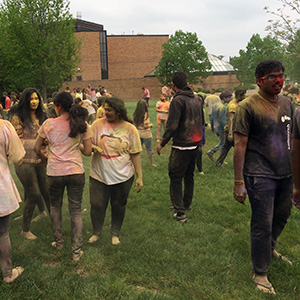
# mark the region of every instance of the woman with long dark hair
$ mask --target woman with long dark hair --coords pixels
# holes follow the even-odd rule
[[[43,103],[40,94],[36,88],[26,88],[21,94],[19,103],[16,108],[15,113],[12,119],[12,123],[16,130],[18,135],[22,142],[26,152],[24,159],[22,164],[15,166],[16,173],[23,186],[26,200],[24,205],[23,214],[23,229],[21,233],[26,239],[36,239],[35,235],[30,232],[30,225],[36,203],[38,206],[41,214],[46,215],[44,204],[44,200],[49,212],[50,210],[50,203],[47,184],[45,167],[40,158],[35,153],[33,149],[38,130],[42,124],[47,118],[47,116],[43,109]],[[43,151],[47,152],[46,145],[45,143],[43,146]]]
[[[145,100],[139,100],[137,104],[136,108],[133,115],[134,124],[138,130],[141,142],[141,145],[145,144],[145,145],[150,162],[153,167],[157,167],[156,166],[153,161],[152,140],[152,133],[150,129],[153,125],[150,121],[147,104],[146,104]]]
[[[90,189],[91,217],[93,229],[93,236],[89,239],[89,243],[94,243],[99,239],[102,229],[108,204],[109,201],[111,205],[111,226],[112,244],[116,245],[120,243],[119,236],[125,215],[125,211],[127,200],[134,178],[135,172],[137,176],[135,185],[139,192],[143,187],[142,175],[142,171],[140,158],[141,146],[139,135],[137,130],[128,117],[124,102],[116,97],[106,98],[104,103],[105,117],[97,120],[93,123],[91,127],[94,134],[92,141],[94,147],[100,151],[95,152],[93,157],[90,176]]]
[[[64,91],[57,94],[53,100],[58,117],[46,120],[39,130],[37,139],[34,148],[35,152],[46,162],[46,158],[41,150],[43,143],[47,138],[49,145],[49,154],[47,164],[47,173],[49,185],[49,190],[51,206],[51,216],[53,228],[54,240],[52,246],[58,249],[62,249],[64,242],[62,231],[62,206],[64,189],[67,188],[69,211],[71,219],[72,241],[72,251],[73,261],[78,261],[83,254],[82,248],[82,222],[81,207],[85,178],[83,163],[81,153],[87,156],[91,155],[92,147],[91,139],[93,134],[89,126],[86,121],[88,112],[83,107],[73,104],[73,99],[70,93]]]

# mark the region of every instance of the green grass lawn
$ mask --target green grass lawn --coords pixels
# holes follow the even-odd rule
[[[12,215],[10,223],[10,234],[12,246],[12,257],[14,266],[22,265],[25,270],[22,276],[9,286],[0,282],[0,299],[163,299],[273,299],[274,296],[264,294],[256,290],[251,280],[252,270],[250,255],[250,206],[248,200],[245,205],[238,204],[232,197],[233,181],[233,151],[231,150],[226,160],[228,164],[217,169],[205,153],[217,142],[217,138],[210,132],[206,131],[206,144],[203,150],[203,169],[206,175],[202,176],[195,171],[195,190],[192,211],[187,212],[188,224],[181,224],[173,220],[169,196],[168,159],[170,148],[169,144],[164,148],[161,156],[157,156],[155,137],[156,124],[155,101],[150,101],[150,117],[154,125],[152,129],[154,157],[157,168],[151,167],[145,150],[141,153],[142,158],[144,185],[142,192],[137,194],[133,187],[128,200],[126,215],[120,237],[121,245],[112,247],[110,237],[110,210],[107,211],[107,216],[100,242],[91,245],[86,242],[92,234],[89,199],[88,180],[91,158],[84,158],[87,179],[82,206],[84,225],[83,234],[84,242],[83,249],[85,254],[78,263],[72,263],[70,240],[70,219],[68,215],[67,201],[64,201],[63,211],[65,246],[63,250],[59,251],[51,247],[52,236],[50,219],[46,218],[31,224],[31,231],[39,237],[34,241],[25,240],[20,236],[22,220],[12,220],[23,211],[20,209]],[[300,299],[300,212],[293,208],[291,217],[277,245],[277,250],[286,255],[293,261],[293,267],[274,260],[270,266],[269,278],[276,290],[278,299]],[[137,102],[127,102],[127,108],[131,116]],[[11,169],[22,196],[22,187]]]

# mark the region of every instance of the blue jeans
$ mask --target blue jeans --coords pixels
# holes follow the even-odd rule
[[[170,193],[171,201],[173,205],[175,213],[184,213],[187,208],[192,204],[194,185],[194,178],[195,162],[199,151],[197,146],[197,148],[193,150],[179,150],[172,147],[171,152],[169,159],[169,167],[170,189]],[[184,183],[184,193],[182,193],[182,180]]]
[[[81,208],[82,198],[85,181],[85,174],[73,174],[75,175],[57,176],[48,176],[49,184],[49,190],[51,205],[51,215],[54,239],[58,246],[62,246],[64,242],[63,238],[62,227],[62,210],[63,196],[65,187],[67,188],[68,204],[69,208],[69,212],[71,220],[71,226],[72,234],[71,238],[72,242],[72,252],[73,256],[79,255],[82,245],[82,221]]]
[[[119,236],[125,215],[125,212],[127,201],[132,184],[133,184],[134,176],[128,180],[124,182],[117,184],[111,185],[107,185],[91,177],[90,178],[90,194],[91,214],[91,218],[93,230],[93,234],[100,235],[103,227],[106,211],[109,200],[111,204],[111,234],[114,236]]]
[[[152,144],[152,138],[141,138],[140,137],[141,145],[145,144],[145,145],[147,152],[148,157],[153,157]]]
[[[218,133],[216,134],[218,137],[219,141],[218,145],[217,145],[208,151],[209,152],[212,154],[213,154],[218,151],[221,152],[222,149],[225,143],[226,136],[225,133]]]
[[[259,275],[266,275],[269,269],[270,261],[271,263],[272,252],[275,248],[277,239],[283,230],[290,215],[292,205],[291,201],[293,186],[292,177],[285,178],[279,180],[262,177],[255,177],[245,176],[245,183],[251,206],[252,211],[251,226],[251,253],[254,272]]]

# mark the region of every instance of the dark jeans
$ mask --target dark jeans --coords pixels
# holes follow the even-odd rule
[[[196,159],[196,165],[199,172],[202,172],[203,171],[202,162],[202,156],[203,152],[202,150],[202,146],[199,146],[198,149],[198,151]]]
[[[216,166],[218,166],[218,167],[222,165],[228,153],[232,146],[233,148],[234,144],[234,141],[229,141],[227,137],[227,135],[226,134],[226,139],[224,144],[222,148],[219,156],[216,162]]]
[[[219,140],[219,143],[211,149],[208,152],[212,154],[213,154],[218,151],[221,152],[222,149],[224,145],[226,137],[225,139],[225,133],[218,133],[216,134]]]
[[[9,215],[2,217],[0,217],[0,258],[3,277],[10,277],[11,275],[12,270],[11,253],[11,247],[9,235],[8,231],[9,219]]]
[[[91,218],[94,235],[100,235],[103,227],[106,211],[109,200],[111,204],[111,234],[114,236],[119,236],[125,215],[125,211],[128,197],[134,178],[134,176],[128,180],[122,183],[117,184],[113,185],[107,185],[91,177],[90,178],[90,194],[91,214]]]
[[[199,151],[197,146],[197,148],[193,150],[179,150],[172,147],[171,152],[169,159],[169,166],[170,188],[170,193],[171,201],[173,205],[175,213],[184,213],[187,208],[192,204],[194,185],[194,177],[195,163],[197,155]],[[182,179],[184,182],[184,192],[182,196]]]
[[[292,177],[279,180],[261,177],[251,177],[245,176],[245,183],[252,209],[251,228],[251,253],[254,272],[259,275],[266,275],[268,271],[272,256],[272,252],[275,248],[277,239],[284,228],[290,215],[292,205],[291,201],[293,185]]]
[[[149,102],[150,98],[149,97],[145,97],[144,99],[146,102],[147,107],[149,107]]]
[[[59,176],[48,176],[49,184],[49,190],[51,205],[51,217],[52,221],[53,233],[55,241],[58,246],[62,246],[64,242],[63,238],[62,227],[62,210],[63,196],[65,187],[67,188],[68,204],[71,221],[71,228],[72,234],[71,238],[72,244],[72,254],[76,256],[80,254],[80,252],[82,245],[82,221],[81,208],[82,198],[85,181],[85,174],[73,174],[75,175]]]
[[[36,204],[44,200],[47,207],[48,211],[50,211],[50,202],[48,188],[45,166],[41,163],[37,164],[31,163],[23,163],[20,165],[16,165],[15,168],[16,173],[23,186],[24,190],[24,194],[26,198],[23,211],[23,231],[27,233],[30,229],[30,224],[34,210]]]

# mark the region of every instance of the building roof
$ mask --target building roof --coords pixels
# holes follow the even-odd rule
[[[208,58],[212,66],[211,70],[209,70],[213,72],[213,75],[217,75],[228,74],[228,72],[232,72],[235,71],[234,67],[229,63],[223,60],[212,54],[208,54]],[[145,77],[155,77],[154,72],[155,70],[150,71]]]
[[[234,67],[229,63],[225,61],[224,61],[216,56],[212,54],[208,54],[208,58],[209,60],[212,65],[211,71],[214,73],[222,73],[226,72],[226,73],[235,71]]]
[[[79,19],[76,19],[75,31],[78,32],[99,32],[104,31],[104,29],[103,25]]]

